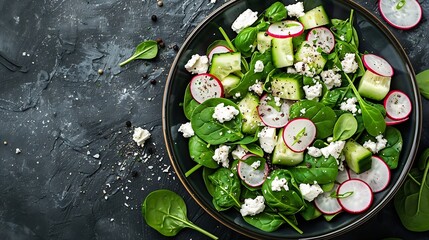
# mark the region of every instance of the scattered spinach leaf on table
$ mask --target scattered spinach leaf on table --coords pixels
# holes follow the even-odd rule
[[[424,71],[423,71],[416,75],[416,78],[419,89],[422,96],[429,100],[429,69]]]
[[[136,59],[152,59],[156,57],[158,52],[158,46],[156,41],[152,40],[148,40],[141,43],[137,46],[133,55],[128,59],[124,61],[119,64],[121,67],[132,61]]]

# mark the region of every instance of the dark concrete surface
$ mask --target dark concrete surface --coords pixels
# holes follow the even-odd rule
[[[12,1],[0,0],[0,239],[168,239],[149,227],[143,222],[140,212],[140,205],[145,196],[155,189],[166,188],[178,192],[187,202],[189,219],[223,239],[246,239],[240,235],[218,223],[201,209],[184,189],[172,169],[163,142],[161,120],[161,106],[165,80],[176,53],[172,46],[182,44],[190,31],[210,13],[223,4],[225,0],[219,0],[214,4],[207,0],[164,0],[164,6],[160,8],[155,0],[71,0],[28,0]],[[393,207],[391,203],[368,223],[341,238],[351,239],[380,239],[386,237],[399,237],[405,239],[429,239],[429,233],[414,234],[406,231],[400,224]],[[429,24],[426,17],[429,13],[429,1],[420,0],[424,11],[424,17],[417,28],[407,31],[391,29],[403,45],[412,62],[416,72],[429,68]],[[149,61],[136,61],[122,68],[117,65],[133,53],[135,45],[144,40],[162,38],[167,46],[161,49],[157,58]],[[132,141],[133,127],[143,127],[149,129],[152,136],[143,149]],[[204,239],[204,235],[185,228],[176,239]],[[356,1],[375,13],[379,18],[376,1]],[[429,145],[427,124],[424,124],[421,149]],[[424,112],[424,122],[428,120],[429,111]],[[428,101],[423,99],[424,109],[428,108]],[[151,19],[152,14],[158,16],[155,23]],[[126,127],[126,121],[131,121],[132,127]],[[103,69],[103,75],[98,74],[98,69]]]

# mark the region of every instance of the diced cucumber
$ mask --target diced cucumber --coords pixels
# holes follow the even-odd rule
[[[257,35],[257,50],[258,48],[259,52],[264,53],[267,49],[271,48],[271,42],[273,38],[274,37],[269,36],[266,32],[259,32]]]
[[[242,114],[242,122],[243,120],[242,128],[242,132],[248,134],[254,134],[258,128],[261,124],[261,122],[260,118],[258,114],[257,107],[259,104],[259,98],[251,93],[248,93],[244,98],[239,101],[238,105],[239,109]]]
[[[327,61],[328,60],[323,57],[324,56],[316,51],[318,50],[314,48],[311,43],[307,41],[303,41],[295,54],[295,62],[300,62],[306,60],[307,64],[312,68],[314,68],[316,73],[319,74],[323,69]],[[311,62],[308,62],[308,59],[311,59]]]
[[[347,141],[343,150],[348,167],[356,173],[361,173],[366,171],[370,169],[371,168],[372,160],[371,161],[372,154],[370,151],[358,143],[352,140],[348,140],[350,141]]]
[[[241,79],[241,78],[233,74],[229,74],[229,75],[225,77],[225,78],[221,80],[222,86],[223,84],[224,93],[226,97],[231,97],[230,93],[231,89],[232,89],[238,85]]]
[[[272,95],[283,99],[294,100],[299,100],[304,98],[305,94],[303,90],[303,80],[301,75],[295,74],[280,73],[272,76],[271,82],[271,87]]]
[[[378,75],[368,70],[367,69],[364,75],[363,75],[361,79],[358,87],[358,91],[362,97],[366,97],[375,100],[379,101],[385,98],[390,89],[391,77],[387,77]]]
[[[276,68],[281,68],[289,66],[292,66],[294,62],[293,45],[292,39],[291,37],[289,38],[273,38],[271,44],[272,42],[272,57],[273,63]]]
[[[324,6],[318,6],[307,12],[306,12],[304,16],[300,17],[299,16],[299,21],[304,25],[304,29],[306,30],[314,28],[320,26],[326,25],[330,23],[330,20],[326,12],[323,7]]]
[[[215,76],[220,80],[222,80],[227,76],[232,73],[241,70],[241,53],[239,52],[232,52],[230,53],[226,53],[214,54],[212,58],[209,72]]]
[[[277,142],[274,150],[272,156],[272,163],[275,164],[289,166],[294,166],[300,163],[304,160],[304,152],[298,153],[294,152],[290,149],[288,148],[283,139],[283,127],[282,130],[281,128],[277,137]]]

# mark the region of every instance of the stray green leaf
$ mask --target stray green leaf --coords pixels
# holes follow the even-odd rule
[[[148,40],[141,43],[137,46],[134,53],[130,58],[119,64],[121,67],[132,61],[136,59],[152,59],[156,57],[158,52],[158,49],[157,42],[152,40]]]
[[[429,69],[424,71],[423,71],[416,75],[416,78],[417,82],[421,95],[427,99],[429,99]]]

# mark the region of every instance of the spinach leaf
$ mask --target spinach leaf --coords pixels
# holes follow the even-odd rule
[[[235,141],[239,140],[243,138],[243,134],[241,133],[242,119],[241,113],[239,114],[229,121],[222,123],[213,118],[213,114],[217,105],[223,102],[225,106],[232,106],[238,110],[238,106],[230,100],[223,98],[213,98],[205,101],[197,107],[195,109],[192,115],[191,121],[192,127],[194,130],[195,134],[206,142],[210,144],[216,145],[228,142]]]
[[[234,145],[244,145],[253,143],[257,141],[258,141],[259,138],[258,135],[260,131],[260,129],[257,129],[254,135],[246,136],[240,140],[229,144]]]
[[[346,88],[336,88],[326,92],[323,96],[320,102],[326,106],[333,108],[335,106],[342,100],[342,97],[346,90]]]
[[[268,8],[266,10],[264,15],[266,19],[267,19],[271,22],[278,22],[286,18],[287,16],[287,11],[284,4],[281,2],[275,2]]]
[[[148,40],[141,43],[137,46],[133,55],[128,59],[124,61],[119,64],[121,67],[132,61],[136,59],[152,59],[156,57],[158,52],[158,47],[157,42],[152,40]]]
[[[243,217],[244,220],[251,225],[263,231],[268,232],[272,232],[278,229],[284,222],[283,218],[277,214],[275,213],[263,212],[253,216],[247,216]]]
[[[188,120],[191,120],[192,114],[194,110],[199,104],[197,101],[195,101],[191,94],[190,90],[190,86],[189,83],[185,91],[184,99],[183,104],[183,108],[185,116]]]
[[[315,124],[317,131],[316,138],[321,139],[331,136],[333,132],[334,125],[337,119],[335,112],[331,108],[326,106],[321,103],[311,100],[304,100],[294,103],[290,108],[290,114],[289,118],[292,119],[299,117],[309,118]],[[305,114],[301,113],[305,111]]]
[[[212,239],[218,239],[216,236],[197,226],[187,219],[187,209],[184,200],[177,194],[169,190],[163,189],[151,192],[145,199],[141,208],[142,214],[146,223],[164,236],[175,236],[181,230],[186,227],[199,231]]]
[[[255,48],[257,44],[256,43],[257,35],[259,31],[258,28],[254,27],[248,27],[239,32],[239,33],[235,39],[234,42],[236,49],[245,57],[250,57]]]
[[[429,164],[429,148],[425,150],[421,155],[418,162],[418,166],[419,170],[423,171],[424,170],[426,165]]]
[[[313,157],[306,153],[304,157],[304,161],[298,165],[289,169],[289,170],[296,180],[297,182],[302,183],[313,184],[316,180],[318,184],[325,184],[329,183],[334,182],[338,174],[338,167],[336,159],[330,155],[327,159],[322,156],[317,158]]]
[[[317,218],[323,214],[315,207],[313,203],[306,202],[306,206],[303,210],[299,212],[302,217],[307,221],[309,221]]]
[[[249,143],[251,144],[243,145],[242,143],[241,147],[247,151],[256,155],[260,157],[263,157],[264,155],[263,149],[257,144],[253,143]]]
[[[266,202],[268,206],[282,213],[287,215],[294,214],[298,212],[304,208],[304,201],[301,195],[299,188],[292,175],[288,170],[282,169],[277,169],[272,172],[270,178],[266,179],[262,186],[262,192]],[[286,179],[287,185],[289,190],[287,191],[283,188],[279,191],[272,191],[272,182],[276,179]]]
[[[213,174],[213,173],[217,170],[204,167],[202,173],[203,180],[208,191],[211,196],[213,197],[215,193],[215,185],[213,185],[209,178],[209,176]]]
[[[402,150],[403,141],[402,139],[401,132],[395,128],[390,126],[386,128],[386,130],[383,137],[387,140],[387,144],[385,148],[379,152],[379,156],[384,160],[391,170],[397,168],[398,163],[401,150]]]
[[[234,206],[241,208],[239,200],[241,189],[240,187],[241,185],[240,181],[237,175],[233,173],[230,169],[224,168],[219,168],[214,174],[207,176],[211,182],[215,187],[214,190],[213,203],[216,209],[220,211],[226,210]]]
[[[207,143],[202,140],[202,139],[195,135],[190,138],[188,143],[190,155],[191,159],[198,163],[197,165],[185,173],[186,178],[187,177],[189,176],[198,169],[203,166],[209,168],[215,169],[219,167],[219,166],[216,161],[213,160],[214,153],[214,149],[211,147],[209,147]]]
[[[344,140],[346,140],[352,137],[356,132],[358,128],[358,124],[357,121],[354,116],[350,113],[343,113],[338,119],[334,126],[333,133],[333,141]]]
[[[427,99],[429,99],[429,70],[425,70],[416,75],[416,78],[417,82],[421,95]]]

